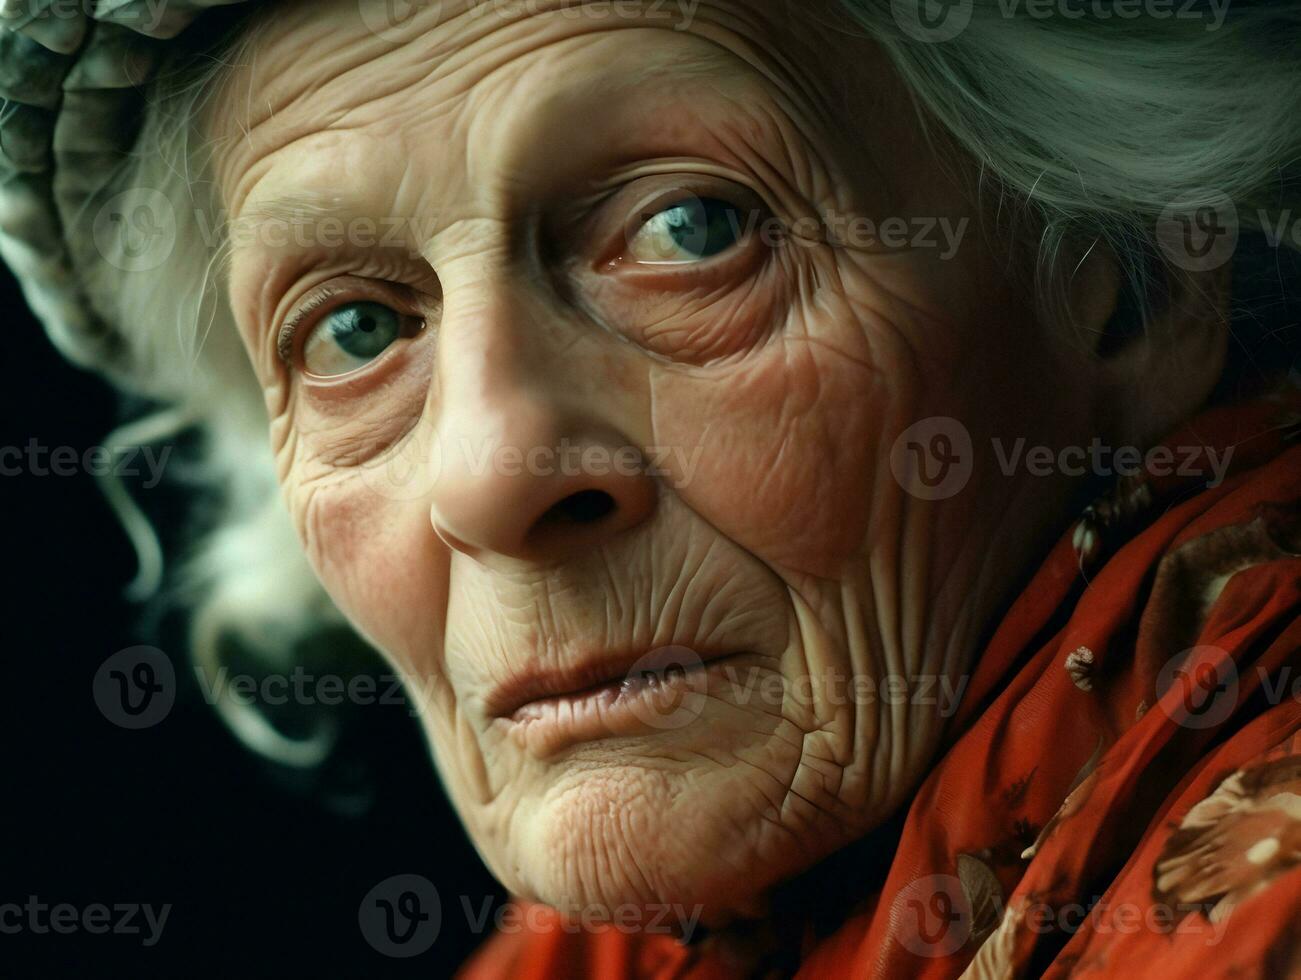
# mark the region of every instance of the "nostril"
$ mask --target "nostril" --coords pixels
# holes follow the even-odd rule
[[[606,517],[616,509],[615,499],[608,493],[600,490],[589,489],[573,493],[552,506],[542,517],[540,524],[545,525],[570,524],[588,524],[597,522]]]

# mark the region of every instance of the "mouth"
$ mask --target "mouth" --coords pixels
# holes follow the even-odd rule
[[[596,656],[573,668],[534,669],[497,688],[487,701],[488,715],[497,723],[508,727],[531,748],[548,751],[568,743],[683,728],[700,717],[708,698],[711,682],[718,680],[721,667],[745,655],[744,651],[698,651],[686,646],[673,645],[646,650]]]

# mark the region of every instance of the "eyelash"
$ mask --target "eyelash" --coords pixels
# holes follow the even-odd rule
[[[313,314],[327,306],[338,294],[333,291],[322,291],[308,298],[284,323],[277,338],[277,350],[282,360],[291,364],[295,358],[298,338],[307,336],[305,329]]]

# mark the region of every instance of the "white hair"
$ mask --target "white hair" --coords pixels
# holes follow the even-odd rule
[[[959,0],[950,7],[971,19],[955,37],[930,42],[918,38],[917,0],[842,0],[856,24],[883,50],[911,91],[925,126],[938,128],[980,165],[985,184],[1038,229],[1039,285],[1068,279],[1071,270],[1058,268],[1066,243],[1103,243],[1115,256],[1136,306],[1144,315],[1164,278],[1180,274],[1158,247],[1156,224],[1169,202],[1208,203],[1227,197],[1249,230],[1260,208],[1278,213],[1297,202],[1296,168],[1301,146],[1301,13],[1239,3],[1213,31],[1206,20],[1031,15],[1031,6],[1011,0]],[[215,146],[197,128],[207,102],[230,67],[243,63],[247,35],[238,18],[231,32],[192,67],[194,51],[175,58],[156,80],[138,146],[100,197],[161,192],[179,217],[175,246],[164,265],[148,273],[123,273],[111,255],[79,255],[96,311],[119,328],[130,350],[128,374],[119,383],[163,408],[118,433],[119,441],[160,440],[192,428],[203,436],[202,461],[183,478],[218,493],[219,510],[172,578],[191,611],[191,642],[198,665],[215,672],[231,645],[258,652],[275,669],[287,669],[313,637],[337,632],[342,622],[306,563],[277,489],[263,402],[220,287],[226,249],[208,170]],[[255,713],[226,698],[217,707],[241,738],[261,752],[295,766],[318,762],[331,745],[328,729],[306,740],[288,739]],[[107,488],[142,558],[134,594],[154,594],[162,582],[161,553],[148,522],[121,485]],[[91,209],[69,239],[89,242]],[[1211,3],[1185,8],[1215,11]]]

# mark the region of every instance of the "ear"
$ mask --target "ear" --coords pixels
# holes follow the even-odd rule
[[[1162,269],[1156,297],[1150,299],[1146,322],[1128,283],[1124,282],[1113,255],[1098,247],[1079,264],[1070,287],[1072,317],[1090,339],[1097,392],[1098,421],[1105,435],[1117,445],[1150,445],[1204,405],[1224,371],[1228,338],[1231,262],[1212,271],[1195,273]]]

